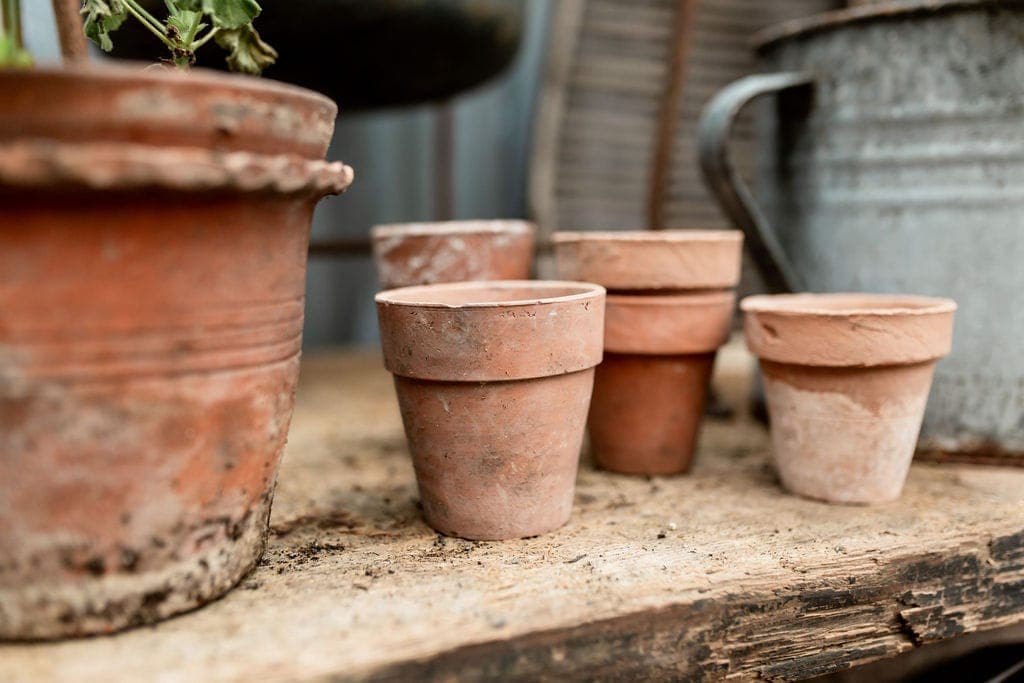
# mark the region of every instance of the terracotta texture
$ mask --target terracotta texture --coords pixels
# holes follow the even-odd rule
[[[333,132],[337,108],[333,102],[317,93],[264,79],[254,79],[195,69],[186,73],[173,69],[144,69],[140,66],[116,66],[105,64],[101,67],[71,66],[55,69],[36,67],[29,76],[19,70],[0,70],[0,92],[4,93],[5,104],[0,131],[0,142],[31,139],[43,139],[62,142],[107,142],[140,143],[159,147],[182,147],[233,152],[244,151],[268,155],[286,154],[308,160],[322,160]]]
[[[735,294],[731,291],[711,291],[680,294],[635,295],[608,294],[605,329],[605,350],[620,353],[671,355],[711,352],[728,340],[735,303]]]
[[[605,359],[597,370],[588,427],[592,452],[596,465],[620,473],[654,475],[678,474],[689,470],[697,439],[716,351],[728,338],[735,298],[732,292],[711,292],[653,295],[608,295],[605,331]]]
[[[480,220],[384,225],[375,226],[371,232],[374,257],[380,282],[383,289],[448,282],[528,279],[531,273],[536,229],[532,223],[515,220]]]
[[[592,455],[596,464],[601,468],[620,473],[646,475],[670,475],[686,472],[691,465],[716,353],[677,355],[622,354],[607,352],[597,371],[588,425]]]
[[[586,283],[543,281],[508,281],[430,285],[385,291],[376,296],[386,368],[392,371],[427,523],[442,533],[478,540],[526,537],[548,532],[566,523],[571,512],[577,466],[596,365],[601,361],[605,298],[604,288]]]
[[[656,231],[576,232],[556,232],[553,237],[559,277],[595,282],[604,286],[610,291],[652,290],[724,289],[733,287],[739,282],[743,239],[742,232],[733,230],[660,230]]]
[[[743,237],[739,231],[560,232],[554,236],[559,276],[587,278],[619,293],[608,295],[605,330],[605,361],[598,367],[588,426],[593,459],[599,467],[624,474],[665,475],[685,473],[691,465],[717,348],[727,341],[735,303],[733,288],[739,281]]]
[[[783,485],[794,493],[831,502],[869,504],[891,501],[899,497],[913,456],[932,379],[935,362],[951,350],[955,304],[952,300],[923,297],[856,294],[752,296],[742,301],[748,347],[760,358],[770,419],[774,459]]]
[[[0,91],[12,96],[0,110],[0,487],[0,639],[34,639],[107,632],[152,621],[202,604],[229,589],[254,566],[262,551],[276,474],[291,415],[301,339],[307,237],[313,207],[322,194],[341,191],[353,180],[351,168],[321,161],[332,131],[334,103],[299,89],[237,77],[114,68],[0,73]]]

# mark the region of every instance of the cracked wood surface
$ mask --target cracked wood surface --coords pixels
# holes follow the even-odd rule
[[[374,353],[335,353],[306,358],[290,440],[280,477],[267,553],[260,567],[227,597],[194,613],[115,636],[52,644],[0,646],[0,681],[92,680],[115,681],[426,679],[563,679],[570,675],[601,680],[756,677],[787,680],[829,673],[963,633],[1024,621],[1024,469],[915,463],[902,500],[875,508],[829,506],[782,493],[768,464],[766,432],[747,418],[707,421],[694,471],[686,477],[643,479],[597,472],[583,459],[574,515],[566,528],[548,536],[511,542],[473,542],[439,537],[422,523],[391,382]],[[752,360],[734,345],[723,351],[715,381],[729,404],[745,406]]]

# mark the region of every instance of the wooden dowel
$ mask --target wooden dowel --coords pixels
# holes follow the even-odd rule
[[[667,82],[662,100],[654,146],[653,162],[651,167],[647,214],[647,228],[661,230],[663,221],[663,204],[667,186],[670,180],[670,170],[680,103],[683,94],[688,52],[691,45],[696,13],[697,0],[678,0],[672,38],[672,53]]]
[[[66,64],[84,63],[89,60],[88,43],[83,31],[80,0],[52,0],[52,4],[63,58]]]

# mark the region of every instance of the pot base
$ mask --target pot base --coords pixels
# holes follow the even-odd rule
[[[685,473],[691,465],[716,353],[663,356],[606,353],[603,363],[597,368],[594,392],[588,422],[592,454],[597,465],[603,469],[624,474],[649,475],[668,475]]]
[[[763,360],[761,364],[770,419],[773,456],[783,487],[798,495],[834,503],[869,504],[889,502],[899,497],[912,460],[933,373],[934,362],[911,365],[862,368],[809,367],[781,364]]]
[[[570,518],[585,420],[593,384],[594,370],[589,369],[562,375],[504,382],[441,382],[395,377],[396,390],[416,473],[426,523],[443,534],[475,540],[499,540],[534,536],[560,528]]]
[[[144,625],[197,608],[220,597],[234,586],[254,568],[264,550],[273,492],[266,494],[238,523],[229,524],[222,518],[212,519],[189,535],[195,538],[215,538],[208,549],[154,570],[135,574],[124,572],[96,577],[87,577],[75,582],[65,581],[14,588],[0,588],[0,640],[41,640],[111,633],[126,628]]]

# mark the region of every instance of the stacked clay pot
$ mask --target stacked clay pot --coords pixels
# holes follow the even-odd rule
[[[441,533],[477,540],[496,540],[531,536],[554,530],[567,522],[571,512],[579,457],[594,378],[594,368],[602,359],[605,288],[589,283],[541,281],[491,281],[442,284],[394,289],[379,293],[376,298],[385,366],[392,372],[426,521]]]
[[[892,501],[900,495],[915,450],[936,361],[951,351],[955,303],[951,300],[926,297],[859,294],[796,294],[747,297],[742,303],[748,347],[760,360],[771,425],[773,455],[782,484],[796,494],[831,502],[868,504]]]
[[[608,288],[605,331],[605,357],[597,372],[588,423],[592,456],[599,467],[621,473],[648,475],[667,475],[687,472],[692,460],[716,352],[728,338],[741,266],[742,234],[737,231],[673,231],[579,232],[555,233],[554,240],[559,277],[598,283]]]
[[[459,221],[392,224],[375,226],[371,231],[373,251],[379,280],[383,289],[450,282],[500,280],[524,280],[530,278],[536,229],[532,223],[519,220],[469,220]]]

